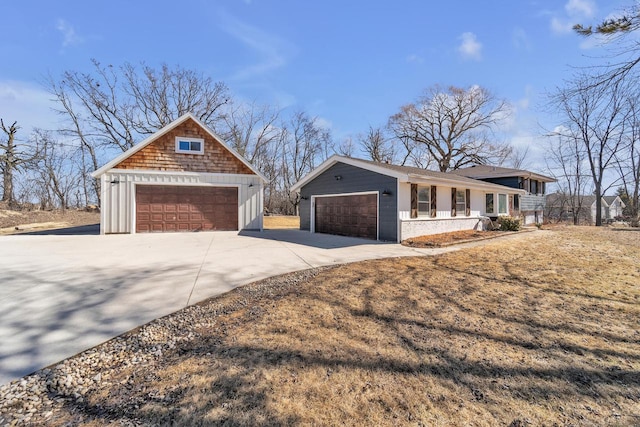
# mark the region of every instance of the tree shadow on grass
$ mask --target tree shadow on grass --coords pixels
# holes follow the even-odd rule
[[[276,387],[282,382],[290,382],[316,368],[329,372],[366,372],[374,378],[380,375],[423,380],[429,378],[445,384],[454,384],[467,392],[456,398],[484,405],[505,405],[504,395],[517,407],[522,401],[535,407],[541,400],[566,401],[566,405],[597,401],[605,390],[614,390],[617,399],[636,402],[640,399],[640,372],[626,367],[608,367],[589,363],[585,356],[638,360],[638,353],[613,348],[593,349],[560,339],[550,346],[515,336],[502,336],[492,331],[490,322],[485,328],[459,326],[458,322],[438,316],[437,306],[445,305],[463,316],[492,317],[480,307],[468,307],[444,291],[421,287],[399,288],[392,300],[381,301],[376,294],[377,280],[367,283],[358,281],[351,283],[360,295],[357,301],[348,302],[338,288],[325,294],[311,288],[290,290],[298,303],[311,307],[323,307],[340,318],[350,317],[350,321],[331,326],[316,326],[327,334],[339,334],[343,339],[334,350],[326,348],[326,341],[312,338],[306,325],[297,324],[295,316],[288,325],[271,324],[273,341],[256,341],[251,345],[239,341],[245,333],[236,326],[270,321],[262,316],[278,308],[277,301],[270,298],[261,301],[251,300],[238,289],[238,307],[230,308],[207,301],[204,316],[211,312],[222,313],[215,326],[165,352],[156,364],[136,368],[118,381],[106,398],[66,402],[70,411],[105,423],[115,420],[146,424],[199,425],[287,425],[304,423],[305,419],[278,407]],[[501,363],[497,360],[465,358],[446,345],[469,339],[476,342],[506,346],[533,360],[542,357],[548,359],[546,363]],[[397,350],[390,352],[362,352],[361,348],[370,346],[370,338],[364,331],[365,325],[375,325]],[[532,328],[542,335],[553,328],[543,323],[531,324],[528,320],[495,315],[495,319]],[[410,317],[418,289],[421,297],[431,299],[431,311],[420,310],[422,318]],[[626,422],[637,420],[632,413],[621,411],[620,419]],[[179,380],[169,381],[172,372],[181,373]],[[301,388],[299,399],[304,400],[309,389]],[[278,342],[277,334],[285,335],[290,341]],[[589,333],[588,329],[576,328],[575,334]],[[276,378],[269,381],[264,379],[269,375]],[[599,418],[613,422],[615,418]],[[605,404],[612,404],[610,395]]]

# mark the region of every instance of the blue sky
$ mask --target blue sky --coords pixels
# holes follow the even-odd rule
[[[369,125],[383,125],[401,106],[416,99],[424,88],[434,84],[462,86],[481,85],[512,104],[513,113],[502,129],[503,138],[517,146],[532,146],[531,155],[538,164],[545,152],[540,147],[538,121],[551,128],[554,120],[541,114],[545,94],[571,76],[572,68],[601,62],[602,49],[572,33],[571,24],[596,22],[632,1],[603,0],[523,1],[340,1],[184,0],[180,2],[154,1],[19,1],[5,2],[2,7],[3,19],[0,32],[0,116],[7,122],[18,120],[25,133],[33,127],[55,128],[57,117],[49,110],[53,105],[41,82],[49,74],[57,78],[64,70],[89,71],[92,57],[104,64],[120,65],[126,61],[154,66],[164,63],[195,69],[227,84],[235,97],[290,109],[301,108],[330,126],[336,140],[365,131]]]

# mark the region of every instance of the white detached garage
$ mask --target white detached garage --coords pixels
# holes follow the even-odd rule
[[[176,120],[92,173],[92,177],[100,179],[101,189],[101,234],[124,233],[235,230],[262,230],[264,185],[267,179],[245,159],[226,144],[205,125],[191,114],[186,114]]]

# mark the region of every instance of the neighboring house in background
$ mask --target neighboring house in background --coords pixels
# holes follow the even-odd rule
[[[525,170],[485,165],[478,165],[452,171],[451,173],[471,178],[526,191],[525,196],[515,197],[509,201],[510,207],[517,215],[521,216],[524,224],[531,224],[542,223],[544,219],[546,187],[548,183],[555,182],[555,179],[544,175]]]
[[[560,193],[547,194],[546,202],[547,206],[546,211],[550,219],[561,221],[572,220],[574,207],[578,210],[579,223],[595,223],[596,211],[596,197],[593,195],[587,195],[575,196],[581,198],[574,201],[570,199],[567,195]],[[623,210],[626,206],[619,196],[603,196],[601,199],[601,213],[603,221],[613,221],[617,218],[623,216]]]
[[[577,218],[578,224],[591,223],[591,214],[590,209],[595,200],[595,196],[587,195],[575,196],[573,199],[566,194],[557,192],[546,195],[545,216],[549,221],[560,222],[564,221],[573,222],[575,210]]]
[[[526,195],[525,191],[449,173],[436,172],[413,167],[400,166],[334,155],[296,183],[291,190],[300,194],[300,229],[309,231],[398,242],[416,236],[461,230],[482,228],[482,217],[490,216],[495,217],[515,214],[508,201]]]
[[[623,216],[623,210],[626,206],[619,196],[603,196],[601,206],[601,215],[603,220],[609,221],[613,221],[617,218]],[[594,200],[591,206],[591,214],[592,222],[595,222],[596,212],[596,204]]]
[[[263,189],[266,178],[240,155],[228,146],[205,125],[191,114],[185,114],[92,173],[92,177],[100,179],[101,189],[101,234],[122,233],[189,231],[263,229]]]

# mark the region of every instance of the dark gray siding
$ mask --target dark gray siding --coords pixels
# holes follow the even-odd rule
[[[337,163],[301,188],[300,194],[302,198],[299,205],[300,219],[300,230],[310,230],[310,213],[311,197],[316,195],[379,191],[379,239],[386,241],[397,241],[397,187],[396,178],[391,177],[342,163]],[[390,191],[392,195],[386,196],[381,195],[385,190]],[[337,175],[341,176],[341,180],[335,180]]]
[[[503,177],[499,178],[485,178],[479,179],[482,181],[488,182],[512,188],[519,188],[518,177]]]

